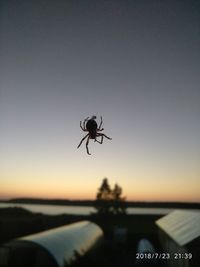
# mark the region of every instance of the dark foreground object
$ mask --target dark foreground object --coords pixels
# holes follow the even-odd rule
[[[81,259],[87,255],[87,257],[95,257],[95,253],[103,243],[103,233],[99,226],[89,221],[83,221],[49,230],[17,239],[3,245],[0,249],[0,266],[5,267],[41,267],[48,266],[50,267],[73,266],[78,263]]]
[[[0,209],[0,245],[5,248],[5,244],[14,244],[14,246],[19,246],[19,241],[13,243],[13,239],[17,239],[23,236],[28,236],[37,233],[36,236],[44,236],[42,232],[53,229],[53,232],[61,226],[67,225],[86,220],[95,225],[103,231],[103,242],[99,242],[101,238],[93,248],[88,250],[82,249],[81,253],[76,248],[72,256],[78,260],[65,262],[66,264],[77,267],[126,267],[135,267],[137,249],[138,243],[141,238],[147,238],[158,250],[158,243],[155,222],[155,220],[162,216],[156,215],[134,215],[112,216],[99,216],[94,214],[88,216],[66,215],[51,216],[38,213],[32,213],[20,208],[8,208],[6,209]],[[20,239],[20,243],[24,250],[22,250],[21,255],[27,255],[30,260],[33,254],[29,251],[38,251],[43,260],[42,266],[51,267],[61,265],[55,265],[55,258],[53,255],[54,261],[49,256],[48,249],[44,248],[32,241],[28,246],[26,237],[25,239]],[[22,264],[21,263],[17,265],[17,261],[15,260],[13,265],[9,265],[10,267],[14,266],[31,267],[40,266],[40,265]],[[84,240],[81,235],[75,240]],[[7,267],[5,263],[0,267]],[[2,253],[6,253],[6,250],[2,251]]]

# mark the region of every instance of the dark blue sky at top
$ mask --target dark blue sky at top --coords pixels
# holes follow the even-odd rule
[[[41,150],[49,146],[61,146],[66,142],[72,142],[73,146],[69,146],[69,151],[73,150],[82,134],[79,128],[79,121],[90,115],[104,116],[107,132],[113,136],[113,147],[121,149],[128,148],[127,157],[131,157],[131,151],[142,149],[145,154],[147,146],[150,151],[162,149],[162,157],[167,159],[174,151],[177,157],[184,154],[192,155],[197,161],[199,142],[199,112],[200,92],[199,88],[200,52],[200,5],[198,1],[151,1],[147,0],[125,1],[52,1],[13,0],[0,2],[0,67],[1,71],[0,92],[0,114],[2,138],[0,142],[7,157],[13,157],[11,151],[17,156],[22,146],[28,147],[30,154],[35,145],[41,146]]]

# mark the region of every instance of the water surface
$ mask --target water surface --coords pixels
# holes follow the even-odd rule
[[[94,207],[82,206],[68,206],[54,205],[34,204],[4,203],[0,203],[0,208],[7,207],[21,207],[28,210],[32,212],[48,214],[49,215],[71,214],[74,215],[90,215],[91,213],[95,213],[96,211]],[[160,215],[165,215],[174,210],[173,208],[148,208],[134,207],[131,207],[127,208],[127,214],[134,215],[132,214],[141,215],[157,215],[162,214]]]

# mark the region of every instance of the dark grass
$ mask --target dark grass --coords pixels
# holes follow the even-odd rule
[[[83,216],[69,215],[55,215],[53,216],[49,215],[45,215],[41,213],[33,213],[25,209],[17,207],[12,208],[0,208],[0,244],[4,243],[16,238],[36,233],[53,228],[79,221],[86,219],[88,219]]]

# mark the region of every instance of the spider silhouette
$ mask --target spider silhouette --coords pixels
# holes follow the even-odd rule
[[[88,116],[83,122],[83,127],[82,124],[81,120],[80,122],[80,127],[84,132],[88,132],[82,139],[77,148],[79,148],[84,140],[87,138],[86,145],[87,154],[91,155],[89,152],[88,144],[90,139],[94,139],[94,141],[99,143],[101,144],[103,143],[103,139],[104,137],[111,140],[113,138],[111,138],[107,136],[103,133],[98,133],[104,130],[104,128],[101,128],[103,123],[102,116],[100,123],[98,128],[98,126],[96,120],[95,122],[96,116],[92,116],[90,120]],[[101,137],[101,141],[99,141],[98,142],[97,137]]]

